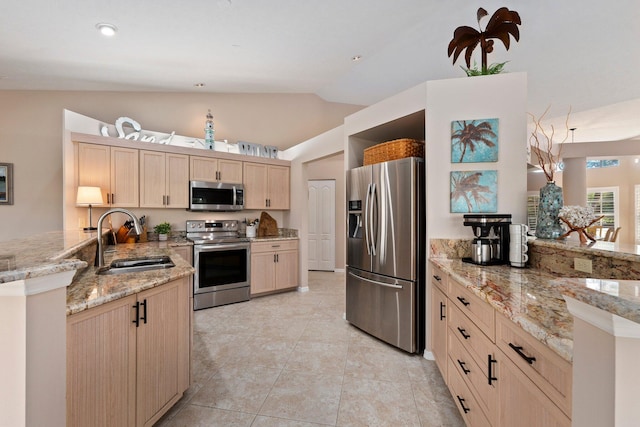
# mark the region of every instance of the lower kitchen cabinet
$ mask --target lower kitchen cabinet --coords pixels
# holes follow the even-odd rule
[[[431,332],[432,352],[457,406],[467,426],[522,427],[570,427],[572,368],[570,364],[470,291],[432,263],[431,298]]]
[[[497,361],[500,371],[498,376],[499,386],[499,399],[501,403],[498,425],[503,426],[552,427],[571,427],[571,421],[536,385],[532,380],[528,377],[508,358],[501,352],[497,352]]]
[[[191,314],[189,277],[185,277],[157,287],[69,316],[67,320],[67,426],[152,426],[182,395],[189,386],[189,379]]]
[[[294,288],[298,286],[298,240],[283,240],[281,241],[255,242],[251,243],[251,295],[257,295],[282,290]]]

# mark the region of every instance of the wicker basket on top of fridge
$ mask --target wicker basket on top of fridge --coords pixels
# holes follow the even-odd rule
[[[424,141],[406,138],[402,138],[384,142],[368,148],[364,150],[364,165],[368,165],[373,164],[410,157],[417,157],[424,158]]]

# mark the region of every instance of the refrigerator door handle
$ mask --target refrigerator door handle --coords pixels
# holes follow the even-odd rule
[[[368,218],[369,206],[369,201],[371,190],[371,184],[368,184],[367,193],[365,199],[365,209],[363,213],[364,219],[365,242],[367,250],[368,255],[371,255],[371,248],[369,239],[369,235],[370,219]]]
[[[371,236],[370,241],[371,239],[371,251],[373,256],[376,256],[376,249],[377,245],[375,239],[375,235],[376,231],[374,228],[374,210],[376,207],[374,197],[376,197],[377,192],[375,182],[371,186],[371,204],[369,214],[370,218],[369,223],[370,232]],[[377,220],[377,214],[375,219]]]
[[[360,280],[361,280],[374,284],[386,287],[394,288],[395,289],[403,289],[403,286],[401,285],[390,284],[381,282],[363,277],[353,273],[354,272],[349,272],[348,274]]]

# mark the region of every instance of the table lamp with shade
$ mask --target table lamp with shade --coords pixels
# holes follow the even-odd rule
[[[103,204],[103,199],[102,192],[100,187],[83,186],[79,186],[77,190],[77,194],[76,205],[88,205],[89,209],[89,226],[82,229],[86,232],[94,231],[98,229],[92,226],[92,204]]]

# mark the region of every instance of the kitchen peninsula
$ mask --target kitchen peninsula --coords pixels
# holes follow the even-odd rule
[[[436,361],[455,398],[460,395],[459,407],[469,425],[484,422],[488,425],[515,425],[524,419],[530,419],[531,425],[627,426],[640,417],[632,396],[638,395],[640,371],[635,361],[640,350],[640,281],[612,278],[599,269],[598,265],[618,266],[608,271],[615,276],[636,277],[638,254],[617,253],[607,246],[595,248],[570,242],[534,241],[530,248],[535,267],[522,269],[505,266],[479,266],[463,262],[452,254],[459,251],[464,243],[443,240],[431,242],[430,257],[432,349]],[[595,273],[588,277],[564,271],[566,260],[577,256],[592,259]],[[537,258],[546,258],[546,263],[538,264]]]
[[[0,301],[1,347],[13,351],[3,351],[0,357],[0,365],[5,367],[0,394],[0,425],[38,425],[65,426],[71,414],[67,406],[69,390],[67,365],[73,354],[74,331],[70,321],[74,316],[89,316],[92,312],[125,301],[128,305],[121,313],[129,335],[136,333],[136,326],[131,327],[129,301],[143,295],[150,299],[157,297],[161,290],[172,290],[162,302],[171,300],[174,295],[182,295],[186,315],[178,322],[182,329],[175,325],[177,339],[186,346],[176,362],[180,364],[182,382],[176,386],[175,398],[158,410],[147,404],[146,408],[154,409],[152,419],[157,419],[188,386],[190,323],[190,277],[195,270],[165,243],[153,242],[142,244],[119,245],[115,252],[106,253],[107,264],[112,259],[143,255],[169,255],[176,266],[172,268],[134,273],[96,276],[92,261],[97,241],[97,234],[76,231],[46,233],[36,236],[4,242],[0,250]],[[73,372],[85,368],[100,369],[100,362],[84,356],[82,365],[74,364]],[[135,404],[137,395],[131,393],[131,382],[136,380],[135,375],[128,379],[126,397]],[[149,332],[153,327],[154,313],[148,306],[150,319],[140,319],[140,323],[147,322]],[[136,358],[129,353],[126,360],[135,363]],[[129,407],[124,416],[128,417],[133,413]],[[95,328],[87,332],[97,337]],[[107,412],[116,413],[116,409],[108,407]],[[89,408],[97,407],[95,398]]]

